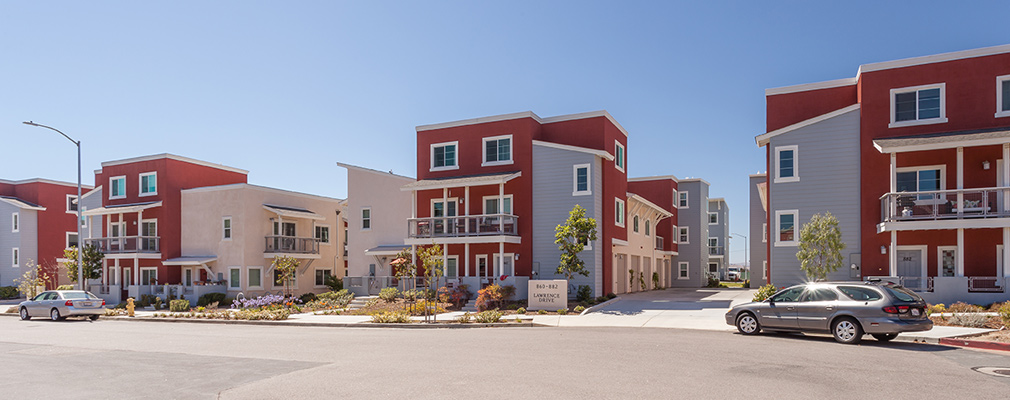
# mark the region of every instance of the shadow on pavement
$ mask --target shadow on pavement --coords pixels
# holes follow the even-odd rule
[[[882,342],[873,339],[872,336],[866,335],[858,346],[874,347],[917,352],[937,352],[957,350],[957,348],[931,344],[902,342],[898,341]],[[828,334],[780,332],[767,333],[763,332],[756,337],[764,336],[778,338],[785,340],[793,340],[811,342],[821,342],[832,345],[847,346],[853,346],[839,343],[835,341],[833,337]],[[733,335],[746,336],[738,332],[734,332]]]
[[[639,315],[646,311],[696,311],[706,309],[721,309],[725,310],[730,308],[732,302],[728,300],[722,301],[688,301],[640,300],[623,300],[594,313],[610,315]]]

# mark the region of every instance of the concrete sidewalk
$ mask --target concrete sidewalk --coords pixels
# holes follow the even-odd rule
[[[581,316],[535,316],[533,322],[537,324],[565,327],[638,327],[694,329],[724,331],[736,330],[733,326],[726,325],[724,315],[732,305],[750,302],[756,290],[748,289],[703,288],[697,289],[672,288],[663,290],[634,293],[621,295],[618,300],[599,309]]]

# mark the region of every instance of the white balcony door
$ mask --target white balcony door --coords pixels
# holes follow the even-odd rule
[[[187,286],[192,286],[193,284],[193,269],[189,268],[188,268],[184,270],[184,285]]]
[[[157,237],[157,221],[155,220],[142,221],[141,231],[140,235],[145,237],[141,239],[141,250],[152,251],[157,250],[157,246],[155,237]]]
[[[439,199],[432,202],[432,217],[438,218],[445,217],[454,217],[458,215],[457,210],[457,199],[449,199],[443,202],[443,201]],[[452,231],[451,227],[454,226],[453,221],[437,220],[434,223],[434,232],[437,234],[444,234],[446,231],[446,224],[450,227],[449,231]]]
[[[504,269],[502,266],[502,254],[495,254],[495,261],[494,265],[495,277],[503,275],[514,276],[513,262],[514,258],[514,253],[504,253]]]

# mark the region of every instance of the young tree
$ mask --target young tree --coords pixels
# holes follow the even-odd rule
[[[298,260],[289,256],[275,256],[272,266],[280,273],[277,282],[279,284],[283,284],[286,296],[292,296],[292,289],[291,285],[293,282],[297,268],[301,264]]]
[[[597,223],[595,219],[586,217],[586,210],[579,205],[575,205],[565,223],[556,227],[555,242],[561,251],[560,262],[556,272],[565,276],[567,280],[572,280],[576,274],[588,276],[589,272],[585,267],[584,261],[579,258],[578,254],[584,250],[586,244],[597,239]]]
[[[104,258],[104,254],[94,245],[86,245],[82,256],[83,270],[86,282],[93,279],[100,279],[102,276],[102,262]],[[76,246],[64,250],[64,258],[67,260],[59,264],[65,268],[68,278],[74,283],[78,282],[78,276],[77,255],[78,249]]]
[[[825,280],[828,274],[838,270],[842,265],[843,258],[841,252],[846,247],[841,238],[841,233],[838,227],[839,221],[828,211],[825,215],[815,214],[808,223],[804,224],[800,232],[799,245],[800,250],[796,254],[797,259],[801,262],[801,268],[810,280]]]
[[[425,285],[425,316],[427,320],[429,306],[432,300],[430,297],[435,294],[433,290],[428,290],[431,286],[432,280],[438,286],[439,279],[443,274],[443,250],[441,246],[433,243],[432,245],[422,248],[418,250],[418,256],[424,269]],[[437,309],[437,305],[434,307]]]
[[[26,269],[22,276],[13,280],[21,294],[26,296],[26,299],[31,299],[41,292],[40,288],[44,289],[46,281],[50,278],[46,273],[41,271],[41,266],[35,264],[33,260],[29,260],[25,265]]]

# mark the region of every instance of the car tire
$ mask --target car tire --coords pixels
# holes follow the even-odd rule
[[[98,315],[92,315],[88,318],[92,321],[98,320],[100,316]]]
[[[759,333],[761,329],[760,325],[755,316],[749,312],[739,314],[736,320],[736,326],[739,332],[746,335],[754,335]]]
[[[50,313],[51,320],[54,321],[59,321],[63,319],[64,318],[60,316],[59,310],[57,308],[53,308]]]
[[[884,342],[888,342],[892,340],[897,337],[897,334],[871,334],[871,336],[875,338],[877,341]]]
[[[26,307],[21,307],[20,312],[19,310],[20,318],[23,320],[29,320],[32,318],[31,317],[28,312]]]
[[[847,317],[836,319],[836,321],[832,324],[832,329],[831,329],[834,339],[840,343],[847,344],[859,344],[864,333],[860,325],[855,319]]]

